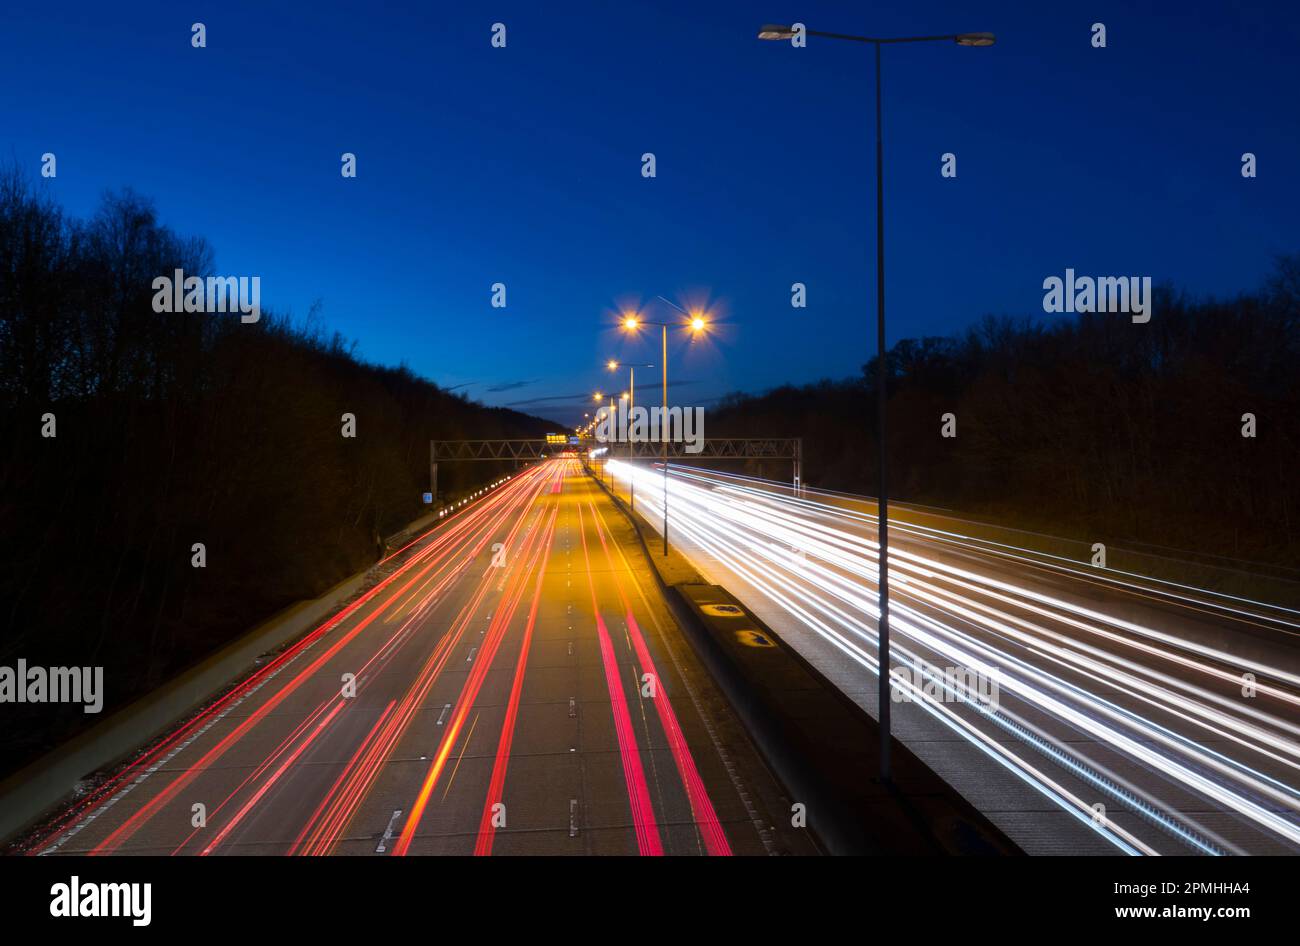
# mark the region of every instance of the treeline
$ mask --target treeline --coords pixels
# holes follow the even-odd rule
[[[1264,287],[1230,300],[1193,300],[1165,289],[1157,292],[1151,322],[1134,325],[1126,314],[1021,319],[989,317],[959,337],[899,341],[888,354],[888,455],[891,496],[996,517],[1006,523],[1094,541],[1126,541],[1295,568],[1300,562],[1300,256],[1280,258]],[[760,396],[731,395],[710,417],[710,436],[803,436],[805,482],[818,487],[875,495],[877,479],[876,361],[872,358],[860,378],[776,389]],[[956,437],[942,437],[943,415],[954,414]],[[1256,437],[1243,437],[1245,414],[1255,415]]]
[[[264,312],[259,323],[241,324],[238,314],[154,313],[152,279],[178,269],[200,276],[212,273],[212,251],[200,240],[182,238],[160,224],[149,202],[130,192],[106,197],[92,220],[71,220],[15,171],[0,174],[0,605],[0,665],[104,666],[108,712],[164,681],[291,602],[316,595],[375,560],[382,540],[420,515],[429,475],[429,439],[538,436],[552,425],[525,415],[472,403],[406,371],[362,363],[341,336]],[[92,720],[79,707],[3,706],[0,771]],[[482,463],[441,465],[439,490],[454,494],[510,468]],[[344,412],[356,415],[356,438],[340,436]],[[193,543],[206,547],[206,568],[191,567]]]

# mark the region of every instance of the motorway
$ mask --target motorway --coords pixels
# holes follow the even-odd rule
[[[148,747],[52,825],[33,850],[38,854],[504,855],[508,854],[741,855],[818,853],[806,832],[789,827],[789,805],[667,612],[628,522],[570,459],[533,465],[447,516],[437,527],[379,565],[372,586],[322,626],[273,658],[239,685]]]
[[[919,524],[902,511],[890,527],[891,671],[894,734],[1030,854],[1278,854],[1300,850],[1300,613],[1276,605],[1134,575],[974,536],[955,525]],[[874,503],[859,497],[793,490],[781,484],[675,466],[667,483],[671,542],[710,583],[721,584],[872,716],[877,705],[876,596],[878,547]],[[635,476],[637,510],[659,529],[664,482],[660,471],[611,460],[606,471],[621,494]],[[975,679],[997,683],[983,692],[968,685]]]

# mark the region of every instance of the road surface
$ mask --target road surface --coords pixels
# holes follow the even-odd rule
[[[150,747],[55,824],[35,850],[43,854],[495,855],[522,854],[716,855],[816,853],[807,833],[789,827],[789,806],[670,618],[626,520],[571,460],[552,460],[528,469],[456,513],[381,567],[382,579],[323,626],[274,659],[241,685]]]

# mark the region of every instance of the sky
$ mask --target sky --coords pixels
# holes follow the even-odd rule
[[[1056,274],[1146,275],[1196,295],[1229,295],[1261,285],[1278,253],[1300,253],[1300,6],[1288,3],[995,3],[693,2],[253,3],[72,3],[10,5],[0,28],[0,161],[16,162],[73,215],[90,216],[106,190],[130,187],[152,199],[166,226],[210,241],[219,274],[261,276],[262,306],[304,318],[316,302],[325,326],[355,340],[362,358],[409,368],[474,399],[575,423],[595,390],[625,387],[602,368],[608,358],[659,365],[659,336],[619,331],[618,313],[642,308],[652,320],[678,318],[657,296],[708,311],[712,330],[703,340],[674,329],[668,356],[673,403],[706,406],[722,394],[854,375],[875,351],[874,71],[871,46],[811,38],[806,48],[755,39],[761,23],[804,22],[810,29],[881,36],[995,31],[991,49],[940,43],[885,47],[883,72],[888,338],[958,333],[987,313],[1061,319],[1043,312],[1043,279]],[[57,155],[57,178],[40,180],[41,154]],[[1257,155],[1258,177],[1242,178],[1241,155]],[[357,177],[341,177],[342,153],[357,155]],[[192,23],[205,23],[207,48],[191,47]],[[940,176],[942,154],[956,155],[956,178]],[[806,285],[807,307],[791,307],[793,283]],[[1106,24],[1106,48],[1093,48],[1092,24]],[[492,24],[505,24],[506,47],[492,48]],[[496,282],[506,284],[506,307],[491,307]],[[655,178],[642,176],[644,153],[655,154]]]

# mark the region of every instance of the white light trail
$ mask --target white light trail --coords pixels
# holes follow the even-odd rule
[[[995,668],[1002,688],[1020,705],[1050,719],[1057,732],[1047,734],[1004,705],[995,714],[919,699],[919,706],[1121,848],[1132,853],[1156,853],[1150,845],[1109,823],[1096,824],[1090,808],[1058,780],[982,731],[991,724],[1034,737],[1028,742],[1075,776],[1117,798],[1195,849],[1214,852],[1237,848],[1191,820],[1166,793],[1171,784],[1236,815],[1270,836],[1300,847],[1299,726],[1300,674],[1257,658],[1244,659],[1216,646],[938,558],[956,535],[918,529],[908,535],[913,548],[891,548],[892,623],[899,635],[899,661],[939,658],[976,671]],[[785,611],[847,659],[875,673],[875,596],[877,545],[867,537],[875,519],[840,504],[785,495],[741,478],[676,469],[668,479],[670,530],[708,558],[696,564],[729,572],[715,576],[742,599],[755,594]],[[662,516],[662,474],[614,460],[607,469],[620,482],[635,476],[639,506],[653,524]],[[1232,605],[1178,593],[1206,609],[1264,620],[1285,629],[1300,630],[1274,608],[1234,596]],[[1122,783],[1091,757],[1098,751],[1129,759],[1150,775],[1141,787]],[[1254,674],[1255,702],[1223,692],[1242,687],[1244,673]],[[1286,709],[1290,719],[1259,705],[1269,701]],[[1258,604],[1259,613],[1236,606]]]

